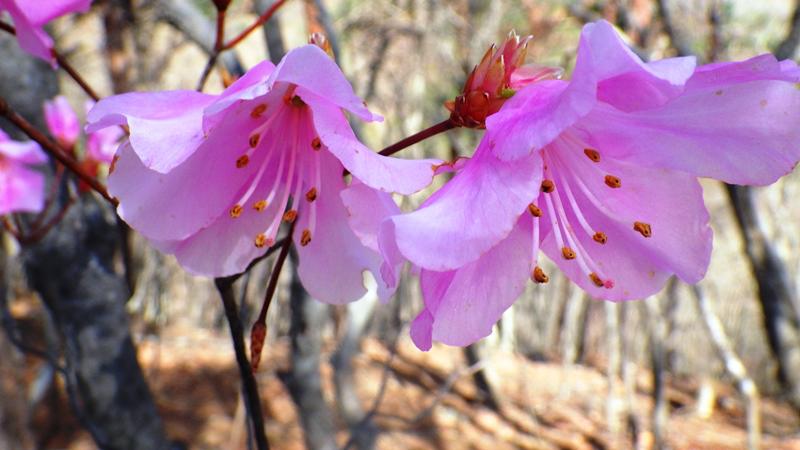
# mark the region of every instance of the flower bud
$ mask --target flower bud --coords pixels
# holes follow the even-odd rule
[[[478,65],[471,72],[460,95],[454,100],[445,103],[446,108],[451,111],[451,119],[456,125],[471,128],[484,128],[486,118],[499,110],[503,103],[519,89],[539,80],[560,78],[562,69],[535,65],[523,65],[527,54],[527,44],[533,36],[528,36],[522,39],[512,31],[500,47],[493,45],[489,48]]]

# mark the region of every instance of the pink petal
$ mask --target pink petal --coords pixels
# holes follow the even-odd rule
[[[270,86],[280,82],[295,84],[340,107],[348,110],[365,121],[379,121],[383,119],[379,116],[370,112],[359,97],[354,93],[352,87],[336,64],[325,52],[315,45],[307,45],[292,50],[284,57],[270,77]]]
[[[53,0],[33,2],[25,1],[23,6],[22,0],[0,0],[0,10],[7,10],[11,16],[15,26],[17,37],[20,47],[28,53],[50,62],[56,68],[56,63],[51,53],[53,46],[52,40],[42,28],[46,23],[59,16],[72,12],[84,12],[88,10],[91,0]]]
[[[443,272],[421,271],[420,279],[426,308],[412,324],[411,335],[416,345],[423,350],[430,349],[432,339],[449,345],[466,346],[490,334],[493,326],[501,316],[523,292],[529,276],[529,264],[531,256],[531,227],[520,223],[508,236],[476,261],[453,271]]]
[[[602,153],[640,165],[685,171],[700,176],[715,178],[729,183],[762,185],[771,183],[792,169],[800,157],[800,126],[800,91],[790,82],[765,80],[714,86],[703,81],[704,88],[688,88],[684,95],[659,108],[631,113],[623,113],[608,107],[598,108],[577,126],[589,135],[588,142]],[[727,71],[731,67],[722,67],[720,71]]]
[[[495,154],[502,159],[511,160],[543,147],[582,117],[590,112],[598,99],[626,110],[650,107],[661,104],[680,94],[687,79],[691,76],[694,66],[694,58],[676,58],[646,65],[632,52],[609,23],[600,21],[585,25],[581,35],[575,69],[569,83],[554,80],[535,83],[520,91],[495,114],[486,119],[487,134],[496,137],[498,144],[495,148]]]
[[[297,92],[312,109],[314,124],[320,139],[330,152],[336,156],[348,171],[367,185],[388,192],[395,192],[403,194],[410,194],[420,190],[430,184],[434,174],[435,166],[442,161],[434,159],[416,160],[382,156],[363,145],[354,134],[340,107],[304,89],[298,88]]]
[[[348,214],[350,227],[365,246],[375,251],[379,251],[378,236],[381,224],[386,218],[402,213],[400,209],[390,195],[372,188],[355,178],[350,185],[341,192],[341,197]]]
[[[44,202],[44,176],[39,172],[28,169],[25,165],[13,162],[6,161],[0,173],[0,215],[12,212],[38,212],[42,210]]]
[[[225,110],[232,105],[241,100],[251,100],[269,93],[270,88],[268,84],[268,79],[276,67],[269,60],[265,60],[250,69],[242,76],[220,94],[215,101],[206,107],[205,111],[206,117],[212,117]],[[204,127],[207,131],[210,127],[208,121]]]
[[[118,212],[122,218],[143,235],[154,240],[169,240],[184,239],[201,229],[209,226],[220,216],[227,214],[246,182],[254,176],[260,164],[254,158],[247,167],[238,168],[235,161],[247,148],[247,140],[250,132],[248,110],[241,108],[228,114],[220,124],[185,161],[166,174],[147,168],[138,157],[129,144],[123,145],[118,152],[119,158],[108,180],[109,192],[120,200]],[[276,134],[265,134],[261,138],[277,140]]]
[[[44,113],[47,126],[51,134],[68,149],[74,145],[80,133],[80,124],[76,114],[64,96],[57,96],[51,101],[44,102]]]
[[[519,216],[537,195],[541,181],[541,159],[537,153],[511,162],[500,161],[492,154],[489,142],[484,137],[473,158],[464,165],[464,169],[433,195],[416,212],[393,217],[398,247],[402,254],[415,264],[427,269],[438,271],[455,269],[475,260],[508,235]]]
[[[547,209],[539,221],[543,227],[542,236],[548,235],[541,247],[571,279],[595,297],[612,300],[621,300],[643,298],[660,290],[667,276],[674,274],[689,283],[695,283],[704,276],[710,259],[712,233],[708,224],[709,216],[703,202],[702,189],[694,176],[679,172],[645,168],[601,156],[600,163],[590,162],[570,141],[560,140],[546,151],[545,162],[554,172],[556,190],[551,194],[542,195],[558,196],[564,204],[570,226],[583,249],[572,248],[579,255],[585,252],[599,266],[601,278],[613,280],[614,287],[610,289],[596,287],[584,272],[580,270],[578,260],[564,260],[549,225],[551,212]],[[652,236],[646,237],[633,230],[636,221],[651,225]],[[610,188],[603,179],[607,175],[617,176],[621,182],[620,188]],[[575,212],[576,206],[592,229],[587,232],[582,228]],[[607,235],[606,244],[596,243],[591,237],[597,230]],[[569,201],[567,189],[574,195],[575,206]],[[547,205],[543,197],[538,201],[538,205]],[[595,200],[587,195],[588,190]]]
[[[146,167],[161,173],[166,173],[185,161],[204,142],[203,121],[203,108],[212,102],[216,97],[192,91],[166,91],[150,93],[128,93],[102,99],[89,112],[87,116],[88,125],[86,129],[89,134],[105,127],[128,124],[130,131],[130,142],[133,149]]]
[[[317,210],[317,224],[311,240],[305,247],[300,244],[301,231],[310,227],[308,215],[299,217],[295,235],[295,242],[299,257],[298,273],[305,288],[311,296],[326,303],[341,304],[359,299],[367,292],[364,286],[362,272],[371,271],[378,285],[378,297],[384,301],[391,296],[395,289],[386,285],[380,274],[382,259],[378,253],[364,246],[348,224],[348,214],[340,196],[345,186],[341,175],[342,168],[333,157],[323,152],[320,156],[324,158],[323,162],[322,187],[319,195],[315,202]]]
[[[9,141],[0,141],[0,154],[3,156],[16,161],[27,164],[40,164],[47,161],[47,157],[39,145],[39,144],[33,141],[21,141],[23,142],[7,140]]]

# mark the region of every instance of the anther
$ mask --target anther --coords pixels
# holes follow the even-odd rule
[[[617,177],[612,175],[606,175],[604,179],[606,185],[612,188],[620,188],[621,186],[621,182],[620,178]]]
[[[594,241],[601,244],[605,244],[607,241],[607,236],[604,232],[600,231],[597,231],[592,237]]]
[[[265,234],[261,233],[256,236],[254,243],[257,248],[262,248],[268,245],[268,241],[269,241]]]
[[[589,277],[594,284],[598,287],[604,287],[605,285],[604,281],[594,272],[589,273]]]
[[[266,207],[267,205],[267,201],[262,199],[258,201],[253,205],[253,209],[259,212],[263,211]]]
[[[566,247],[562,247],[562,255],[565,259],[570,260],[575,259],[576,255],[574,251],[569,247],[564,246]]]
[[[260,135],[259,133],[255,133],[249,137],[249,145],[251,148],[255,148],[258,144],[260,139]]]
[[[243,168],[247,166],[249,162],[249,156],[245,154],[241,156],[236,160],[236,167],[239,168]]]
[[[233,206],[230,210],[230,216],[233,218],[238,218],[241,214],[243,209],[242,206],[237,204]]]
[[[533,271],[532,276],[533,280],[538,283],[543,284],[548,282],[549,278],[539,266],[536,266]]]
[[[315,150],[320,150],[322,144],[320,138],[318,137],[316,137],[312,140],[311,145],[312,149]]]
[[[305,228],[302,232],[301,236],[300,241],[301,246],[305,246],[309,244],[311,240],[311,234],[310,230],[306,229]]]
[[[633,229],[641,234],[643,237],[648,238],[652,236],[651,225],[643,222],[635,221],[633,227]]]
[[[585,148],[584,151],[585,155],[592,161],[596,163],[600,162],[600,155],[598,151],[590,148]]]
[[[284,222],[290,223],[294,222],[297,217],[298,214],[296,210],[292,209],[291,209],[287,211],[286,211],[283,216],[282,218]]]
[[[541,186],[541,191],[546,193],[550,193],[554,191],[555,187],[555,185],[553,181],[548,179],[546,179],[542,181]]]
[[[259,118],[267,109],[267,104],[259,104],[251,110],[250,116],[255,119]]]
[[[306,200],[309,202],[313,202],[317,197],[317,191],[315,187],[312,187],[305,195]]]
[[[533,203],[529,203],[528,210],[532,216],[537,217],[541,217],[542,213],[542,210],[537,206]]]
[[[296,95],[292,96],[290,101],[291,105],[295,106],[296,107],[302,107],[306,105],[304,101],[299,97],[299,96]]]

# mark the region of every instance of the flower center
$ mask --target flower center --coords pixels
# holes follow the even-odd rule
[[[307,227],[301,231],[300,243],[304,246],[309,244],[315,232],[317,211],[316,200],[321,193],[320,150],[323,144],[315,134],[310,110],[300,97],[295,94],[293,85],[287,89],[280,101],[268,103],[258,103],[249,111],[249,117],[254,123],[254,127],[242,144],[244,152],[236,157],[233,162],[237,168],[245,170],[252,164],[258,164],[257,170],[249,178],[239,198],[229,210],[231,219],[242,220],[245,216],[264,224],[264,228],[254,236],[254,244],[258,249],[273,246],[282,222],[291,223],[297,220],[300,215],[307,216]]]

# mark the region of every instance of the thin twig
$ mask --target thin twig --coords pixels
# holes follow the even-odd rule
[[[218,11],[217,20],[217,34],[215,40],[215,46],[210,55],[197,86],[196,91],[202,91],[209,76],[220,54],[224,51],[231,49],[237,45],[252,32],[271,18],[274,14],[287,0],[278,0],[260,16],[257,20],[241,33],[226,43],[224,43],[224,10]]]
[[[215,279],[215,284],[222,300],[230,331],[241,379],[246,409],[250,418],[253,432],[258,450],[269,450],[269,444],[266,436],[260,398],[256,381],[247,357],[242,324],[240,320],[232,286],[233,282],[231,277]]]
[[[80,75],[67,61],[67,60],[54,49],[51,49],[52,56],[55,58],[59,66],[65,70],[82,89],[86,94],[97,102],[100,98],[90,86]],[[13,26],[4,22],[0,21],[0,30],[4,31],[12,35],[16,35],[16,31]]]
[[[118,201],[109,194],[104,186],[95,178],[85,172],[78,161],[74,160],[68,153],[56,143],[52,141],[21,116],[14,111],[8,104],[4,98],[0,97],[0,115],[5,117],[29,137],[41,145],[40,146],[88,185],[102,196],[113,205],[116,206]]]
[[[381,155],[388,156],[428,138],[440,133],[447,131],[456,127],[452,120],[449,118],[443,121],[425,129],[413,135],[407,137],[385,148],[379,152]]]
[[[278,280],[291,247],[292,239],[296,221],[291,224],[287,235],[283,243],[280,248],[281,250],[273,268],[259,315],[251,329],[251,366],[254,372],[257,368],[260,360],[267,329],[266,326],[266,319],[269,307],[276,291]]]
[[[274,14],[287,0],[278,0],[268,9],[252,24],[246,29],[238,35],[229,41],[223,46],[222,50],[228,50],[234,47],[252,32],[271,18]]]

